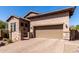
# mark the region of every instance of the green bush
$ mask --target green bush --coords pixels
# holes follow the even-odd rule
[[[7,25],[7,23],[3,21],[0,20],[0,29],[5,29]]]

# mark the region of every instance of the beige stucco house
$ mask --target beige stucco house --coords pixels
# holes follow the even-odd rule
[[[16,41],[16,40],[22,40],[24,36],[23,36],[23,34],[22,34],[24,32],[24,33],[27,33],[27,36],[26,37],[28,37],[28,38],[49,38],[49,39],[68,39],[69,40],[70,39],[70,31],[69,31],[69,20],[70,18],[73,14],[75,8],[67,8],[68,9],[58,10],[58,11],[53,11],[53,12],[43,13],[41,14],[41,13],[36,13],[36,12],[29,12],[26,16],[24,16],[24,18],[19,18],[19,17],[12,16],[7,20],[8,21],[8,25],[10,26],[8,27],[10,33],[13,33],[11,34],[12,36],[11,37],[12,37],[12,40],[15,40]],[[16,31],[14,32],[11,31],[11,23],[16,23]],[[23,24],[27,24],[27,26],[26,27],[23,25],[23,26],[21,26],[21,21]],[[22,28],[24,26],[24,28],[26,28],[25,31],[24,30],[22,30]],[[15,25],[12,25],[15,26]]]

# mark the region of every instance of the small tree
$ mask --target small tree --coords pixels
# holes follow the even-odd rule
[[[5,29],[7,25],[7,23],[3,21],[0,20],[0,29]]]
[[[70,26],[70,29],[75,30],[76,30],[76,26]]]
[[[79,25],[75,25],[77,26],[71,26],[70,29],[75,30],[79,30]]]
[[[76,29],[79,30],[79,25],[76,25]]]

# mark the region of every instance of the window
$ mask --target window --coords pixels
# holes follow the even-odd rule
[[[25,23],[25,27],[28,27],[27,23],[26,25]]]
[[[23,22],[22,24],[21,22],[21,26],[24,26]]]
[[[16,23],[11,23],[11,30],[12,32],[16,31]]]

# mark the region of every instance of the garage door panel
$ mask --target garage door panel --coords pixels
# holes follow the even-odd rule
[[[53,26],[49,27],[36,27],[35,33],[37,38],[48,38],[61,39],[62,37],[62,32],[63,34],[62,28],[56,28]],[[59,27],[59,26],[58,25],[58,27]],[[54,28],[53,29],[53,27],[54,27]]]
[[[54,30],[59,29],[63,29],[63,25],[51,25],[47,26],[39,26],[34,28],[37,30],[47,30],[45,29],[49,30],[56,29]]]

